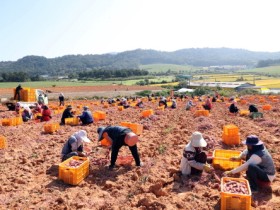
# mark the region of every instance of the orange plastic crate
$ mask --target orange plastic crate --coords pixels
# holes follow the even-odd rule
[[[263,105],[262,108],[264,110],[271,110],[272,106],[268,104],[267,105]]]
[[[236,145],[240,144],[240,134],[234,135],[228,135],[224,133],[222,135],[222,139],[225,144],[230,145]]]
[[[15,118],[5,118],[3,119],[2,120],[2,126],[12,126],[16,125],[16,123]]]
[[[247,116],[251,113],[247,110],[240,110],[239,114],[242,116]]]
[[[14,118],[15,120],[15,125],[21,125],[23,123],[21,115],[20,117],[16,117]]]
[[[225,125],[223,128],[223,132],[225,135],[234,136],[234,135],[238,135],[239,131],[238,127],[236,125],[230,124],[229,125]]]
[[[221,183],[221,210],[250,210],[251,208],[251,191],[249,183],[246,179],[239,178],[223,177],[222,176]],[[245,183],[249,192],[249,194],[248,195],[233,193],[225,192],[224,188],[224,184],[228,181],[234,181],[241,182]]]
[[[125,110],[124,109],[124,107],[122,106],[118,106],[118,110],[121,111]]]
[[[48,123],[50,124],[46,124],[45,123],[44,128],[45,133],[52,133],[60,129],[58,128],[60,127],[58,123]]]
[[[75,118],[65,118],[65,124],[68,125],[78,125],[79,123],[79,118],[77,117],[73,117]]]
[[[129,128],[136,134],[139,135],[143,133],[143,125],[141,124],[132,123]]]
[[[172,102],[167,102],[167,106],[170,107],[172,106]]]
[[[106,113],[101,111],[96,111],[95,113],[94,111],[94,116],[93,116],[95,120],[105,120],[106,116]]]
[[[196,117],[203,116],[209,116],[209,110],[196,110],[195,115]]]
[[[7,148],[7,141],[5,137],[4,136],[0,136],[0,149],[4,149]]]
[[[104,103],[103,108],[109,108],[109,104],[105,104]]]
[[[89,172],[89,161],[87,157],[82,157],[74,156],[70,158],[59,164],[59,179],[66,183],[73,185],[78,185],[82,180],[88,176]],[[83,163],[76,168],[71,167],[68,165],[71,160],[83,161]]]
[[[158,110],[164,111],[165,107],[163,106],[158,106],[157,109]]]
[[[129,122],[121,122],[120,125],[125,127],[129,128],[131,123]]]
[[[104,138],[104,140],[103,138],[100,142],[102,146],[106,146],[107,147],[112,145],[112,143],[108,140]]]
[[[135,134],[139,135],[143,133],[143,125],[141,124],[126,122],[122,122],[119,124],[122,124],[120,125],[131,129]]]
[[[143,117],[149,117],[149,116],[154,114],[153,110],[151,109],[149,110],[143,110],[141,114],[142,114]]]
[[[212,164],[214,168],[219,169],[226,170],[230,170],[235,168],[241,165],[241,160],[237,160],[233,161],[229,159],[234,156],[238,156],[242,153],[241,152],[233,150],[214,150],[213,155],[213,160]]]

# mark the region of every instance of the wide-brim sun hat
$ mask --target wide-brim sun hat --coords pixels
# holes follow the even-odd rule
[[[87,136],[87,132],[84,130],[80,130],[77,132],[77,136],[83,141],[87,143],[91,142],[91,141]]]
[[[106,127],[98,127],[97,132],[99,136],[98,137],[98,141],[100,141],[104,138],[102,136]]]
[[[207,146],[207,142],[204,139],[201,133],[197,131],[193,133],[191,137],[191,145],[194,147],[205,147]]]
[[[243,144],[248,145],[261,145],[264,143],[260,140],[259,140],[258,136],[254,135],[251,135],[247,136],[246,140],[242,141]]]

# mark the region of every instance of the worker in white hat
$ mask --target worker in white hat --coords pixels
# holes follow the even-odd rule
[[[204,139],[201,133],[196,131],[192,135],[190,141],[185,147],[183,152],[183,156],[181,162],[180,168],[183,175],[197,174],[201,174],[203,170],[208,171],[212,170],[212,167],[208,164],[207,163],[207,157],[206,153],[202,151],[202,148],[206,147],[207,143]]]
[[[62,161],[66,160],[71,157],[74,156],[79,156],[83,157],[86,156],[86,155],[83,150],[83,144],[84,142],[88,143],[91,142],[89,138],[87,136],[87,132],[84,130],[80,130],[71,135],[70,137],[65,143],[63,147],[61,157],[62,155]]]

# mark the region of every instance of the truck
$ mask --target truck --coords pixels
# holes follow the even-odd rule
[[[27,107],[27,106],[31,108],[35,107],[35,103],[39,102],[38,101],[39,95],[42,95],[43,101],[43,102],[46,106],[48,103],[48,97],[44,91],[40,89],[23,88],[20,92],[20,96],[21,100],[19,101],[14,99],[14,95],[10,99],[6,98],[1,98],[1,101],[2,105],[7,106],[8,109],[12,111],[13,110],[15,110],[16,104],[19,103],[20,107]],[[15,94],[15,88],[14,90],[14,94]]]

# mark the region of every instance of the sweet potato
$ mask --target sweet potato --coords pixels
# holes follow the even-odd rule
[[[223,184],[224,193],[225,192],[241,194],[249,194],[249,192],[247,188],[246,183],[242,182],[234,181],[228,181]]]

